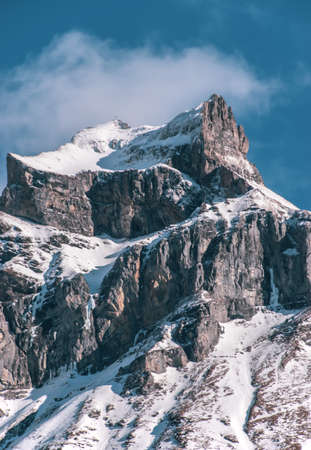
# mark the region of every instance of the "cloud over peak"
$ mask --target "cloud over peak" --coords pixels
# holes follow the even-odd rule
[[[267,107],[273,94],[277,88],[277,84],[272,80],[260,80],[242,58],[224,54],[211,46],[186,48],[178,52],[169,48],[157,53],[148,46],[128,49],[120,48],[110,41],[102,41],[86,34],[73,31],[57,37],[37,56],[28,58],[24,64],[0,75],[0,134],[3,150],[29,154],[53,149],[81,128],[110,120],[117,117],[133,125],[162,123],[181,111],[189,108],[208,98],[214,92],[223,95],[239,114],[252,110],[257,112]]]

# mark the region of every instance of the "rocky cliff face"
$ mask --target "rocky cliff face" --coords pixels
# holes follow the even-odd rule
[[[193,139],[191,147],[185,145],[179,153],[173,155],[172,160],[174,166],[185,172],[190,174],[193,178],[204,184],[209,184],[207,175],[220,167],[232,170],[242,178],[262,183],[262,179],[256,168],[247,161],[246,156],[249,146],[248,140],[245,135],[243,127],[236,124],[231,108],[226,105],[223,98],[214,94],[208,102],[204,102],[201,111],[200,133]]]
[[[148,132],[133,131],[124,141],[109,138],[129,129],[123,122],[113,123],[114,133],[107,131],[100,145],[93,135],[84,139],[79,135],[69,144],[68,153],[73,153],[73,160],[62,166],[60,162],[63,156],[64,148],[51,154],[50,160],[42,154],[37,157],[21,157],[9,153],[7,162],[8,174],[8,184],[2,196],[0,207],[7,213],[33,220],[37,223],[54,226],[61,229],[90,236],[101,231],[117,237],[132,237],[154,231],[184,219],[203,201],[202,189],[187,178],[186,173],[208,189],[212,189],[214,178],[218,188],[224,187],[227,196],[239,195],[250,188],[249,181],[263,183],[257,169],[248,162],[245,156],[248,150],[248,141],[241,126],[237,126],[231,110],[221,97],[214,95],[198,109],[180,115],[164,126]],[[124,167],[150,166],[149,171],[119,170],[111,173],[110,168],[118,168],[118,164]],[[84,169],[75,173],[75,159],[79,153],[86,166],[77,166]],[[81,145],[89,149],[89,154],[82,153]],[[92,170],[88,170],[88,158],[93,162]],[[167,164],[154,167],[154,162]]]
[[[92,212],[91,206],[86,193],[91,187],[94,176],[92,173],[88,172],[81,173],[74,177],[70,176],[36,170],[9,154],[7,158],[8,185],[3,192],[1,200],[1,206],[3,210],[13,215],[24,217],[45,225],[49,225],[87,235],[92,235],[94,232],[94,226],[91,218]]]
[[[96,234],[105,233],[117,237],[132,237],[144,235],[162,229],[171,224],[179,222],[187,218],[202,202],[204,198],[204,193],[201,187],[191,180],[182,175],[182,173],[165,165],[159,165],[146,170],[130,170],[108,173],[99,172],[88,194],[92,209],[92,217]]]
[[[248,141],[241,126],[236,125],[231,109],[220,96],[212,96],[209,101],[177,117],[163,127],[133,129],[119,121],[81,132],[68,144],[54,152],[26,158],[15,155],[8,156],[8,185],[2,196],[0,220],[0,385],[3,391],[0,407],[4,415],[0,420],[1,448],[15,448],[22,441],[25,448],[48,448],[69,443],[82,434],[90,437],[83,445],[105,440],[106,448],[120,448],[122,442],[130,448],[159,448],[298,448],[303,439],[311,438],[302,423],[307,422],[310,412],[306,405],[292,416],[283,416],[272,402],[280,371],[286,373],[309,344],[307,333],[308,314],[295,316],[294,308],[309,308],[311,295],[310,237],[311,213],[298,209],[266,188],[256,168],[247,161]],[[294,430],[304,430],[300,438],[279,436],[280,423],[289,417]],[[40,392],[51,389],[45,382],[64,373],[66,392],[59,385],[61,377],[50,383],[65,392],[40,396]],[[94,421],[103,415],[105,438],[97,434]],[[59,422],[59,431],[52,435],[49,420],[67,416]],[[38,400],[31,400],[24,388],[38,387]],[[9,400],[18,413],[12,418],[7,405]],[[104,414],[94,393],[106,403]],[[83,417],[88,417],[87,430],[82,427]],[[280,369],[276,360],[279,351],[282,355]],[[268,421],[270,433],[260,427]],[[302,377],[307,380],[307,372],[301,366]],[[271,374],[265,360],[275,369]],[[238,413],[234,405],[242,401]]]

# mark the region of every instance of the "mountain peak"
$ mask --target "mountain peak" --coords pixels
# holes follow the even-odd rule
[[[75,134],[69,143],[63,145],[54,151],[45,152],[32,156],[10,155],[15,159],[33,169],[67,175],[75,175],[80,172],[87,171],[116,170],[147,168],[159,163],[169,164],[173,160],[187,173],[188,158],[187,149],[191,145],[193,158],[197,163],[197,167],[191,167],[191,176],[200,179],[216,167],[224,166],[235,171],[242,177],[261,182],[260,176],[247,160],[245,156],[248,150],[248,140],[241,126],[236,124],[232,111],[221,96],[214,94],[209,100],[190,110],[180,113],[167,123],[161,126],[149,126],[131,127],[126,123],[118,119],[93,127],[88,127]],[[178,164],[178,155],[186,158],[186,166],[181,160]]]
[[[227,105],[223,97],[213,94],[208,101],[203,103],[203,119],[206,130],[206,139],[208,144],[212,135],[211,130],[214,129],[214,135],[218,136],[227,133],[231,133],[230,137],[234,144],[235,148],[244,154],[247,154],[249,147],[249,142],[245,134],[244,129],[241,125],[237,125],[231,107]]]
[[[310,308],[300,315],[293,309],[309,306],[311,297],[310,253],[311,213],[299,210],[263,186],[258,170],[246,160],[248,143],[242,128],[237,125],[231,109],[220,96],[213,95],[209,101],[179,115],[160,127],[132,128],[118,120],[81,131],[58,150],[33,157],[8,156],[8,184],[1,198],[0,225],[0,423],[1,427],[0,448],[131,448],[136,449],[217,448],[300,448],[310,436]]]
[[[248,141],[241,126],[237,125],[231,109],[221,96],[214,94],[208,101],[188,111],[179,114],[166,124],[158,127],[143,126],[134,128],[118,119],[93,127],[86,128],[75,135],[72,140],[55,151],[41,153],[35,156],[8,155],[8,185],[3,194],[1,201],[2,209],[9,213],[28,218],[44,224],[48,224],[86,234],[93,234],[94,230],[90,200],[95,185],[106,177],[112,177],[111,172],[117,177],[124,176],[129,183],[129,171],[149,171],[168,174],[170,169],[163,169],[163,165],[181,173],[180,177],[191,176],[191,183],[198,183],[214,194],[219,188],[224,196],[235,196],[241,194],[252,188],[253,183],[263,184],[258,170],[247,160]],[[83,222],[77,219],[76,197],[83,198],[84,208],[88,213],[83,215]],[[56,200],[55,188],[58,182],[65,188],[61,195],[62,199]],[[188,207],[175,212],[170,220],[182,219]],[[75,192],[73,199],[66,197],[65,192]],[[132,223],[126,233],[132,234]],[[150,176],[146,173],[139,175],[145,178]],[[194,206],[199,200],[201,193],[194,203],[190,202]],[[119,234],[118,226],[114,232],[115,236]],[[56,201],[58,213],[54,211]],[[143,224],[143,229],[151,230]],[[95,223],[95,230],[99,229]]]
[[[246,157],[249,147],[249,142],[242,126],[237,124],[231,108],[220,95],[213,94],[208,101],[204,102],[196,108],[188,112],[188,121],[190,125],[184,125],[184,129],[191,129],[193,134],[191,151],[188,155],[186,147],[178,155],[174,155],[173,159],[176,166],[201,182],[204,182],[205,177],[215,170],[216,168],[223,167],[235,173],[242,178],[251,182],[263,183],[262,179],[256,167],[249,162]],[[180,114],[167,125],[169,130],[178,118],[180,122],[181,115]]]

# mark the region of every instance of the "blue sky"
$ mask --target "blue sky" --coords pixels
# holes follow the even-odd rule
[[[29,154],[54,148],[71,137],[78,129],[118,117],[132,124],[146,123],[162,123],[180,111],[194,106],[215,92],[222,94],[231,105],[239,122],[243,124],[250,141],[249,157],[259,168],[267,185],[302,208],[311,209],[309,172],[311,167],[310,143],[311,75],[311,3],[307,0],[296,2],[289,0],[221,0],[144,0],[118,1],[53,0],[2,0],[0,6],[0,95],[1,183],[4,184],[4,155],[10,151]]]

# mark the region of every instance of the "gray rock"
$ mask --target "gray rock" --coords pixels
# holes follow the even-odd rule
[[[202,184],[209,185],[209,180],[206,176],[217,168],[224,167],[234,172],[244,179],[262,183],[262,179],[256,167],[247,161],[246,156],[249,145],[242,126],[236,124],[231,108],[227,106],[223,98],[214,94],[208,102],[204,102],[203,106],[201,128],[199,136],[195,136],[191,144],[182,146],[179,151],[173,154],[172,161],[173,166],[187,173]]]
[[[262,210],[240,217],[233,227],[227,229],[223,223],[222,233],[217,229],[216,222],[198,218],[191,226],[182,226],[172,231],[169,235],[146,247],[138,246],[133,247],[119,257],[113,268],[103,281],[99,302],[94,312],[98,341],[106,356],[113,358],[127,350],[140,328],[146,328],[173,311],[182,298],[204,289],[212,299],[218,299],[220,306],[215,306],[216,302],[212,303],[212,318],[209,309],[197,311],[198,317],[197,331],[191,327],[191,333],[203,334],[208,333],[211,347],[217,342],[217,325],[214,321],[238,318],[250,318],[254,313],[256,306],[273,304],[274,289],[277,289],[278,303],[289,309],[298,305],[309,304],[310,288],[306,273],[308,269],[308,260],[306,252],[306,240],[301,241],[297,240],[297,257],[290,257],[283,251],[290,234],[292,240],[293,228],[301,233],[304,228],[301,224],[281,223],[272,213]],[[176,336],[181,340],[186,339],[187,331],[182,325]],[[200,344],[197,342],[197,349],[192,350],[192,354],[200,354]],[[214,329],[211,334],[209,328]]]
[[[89,235],[93,235],[93,223],[91,219],[91,206],[88,198],[86,194],[92,184],[94,175],[89,172],[85,172],[75,176],[69,176],[56,174],[49,172],[42,172],[27,166],[13,156],[9,154],[7,158],[8,184],[3,193],[1,199],[1,209],[10,214],[27,218],[32,220],[41,224],[54,226],[58,228],[81,234]]]
[[[219,323],[211,312],[208,304],[201,303],[192,307],[186,309],[184,316],[178,322],[178,323],[173,335],[175,341],[177,341],[183,348],[189,360],[197,362],[203,360],[214,347],[217,344],[221,330]],[[224,314],[221,318],[223,323],[229,319],[227,313],[224,309]]]
[[[28,364],[32,382],[36,385],[41,385],[45,380],[57,375],[62,367],[69,368],[77,365],[77,368],[83,372],[86,368],[83,361],[88,355],[93,353],[97,347],[94,330],[93,318],[88,306],[90,296],[87,283],[82,275],[77,275],[70,280],[66,280],[56,286],[54,291],[36,315],[36,332],[32,342],[28,350]]]
[[[93,185],[88,194],[92,207],[92,215],[96,234],[103,232],[116,237],[133,237],[150,233],[162,229],[171,224],[179,222],[187,218],[197,206],[201,204],[204,198],[203,190],[195,183],[186,180],[180,172],[163,165],[150,168],[146,171],[132,170],[108,173],[106,172],[98,173]]]

